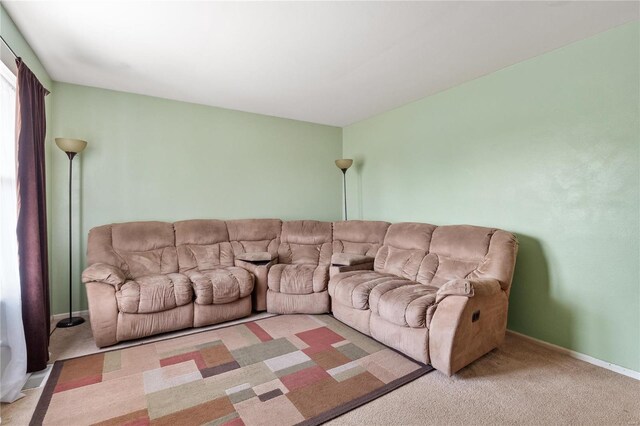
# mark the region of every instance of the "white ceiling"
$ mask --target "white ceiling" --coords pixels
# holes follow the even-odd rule
[[[3,5],[31,45],[54,80],[129,92],[338,126],[344,126],[617,26],[639,18],[639,2],[562,2],[548,1],[526,2],[204,2],[24,2],[2,1]]]

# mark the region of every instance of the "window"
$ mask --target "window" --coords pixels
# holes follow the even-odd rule
[[[17,202],[15,134],[16,77],[0,60],[0,317],[0,402],[11,402],[22,396],[21,389],[26,379],[26,351],[21,312],[21,292],[18,268],[17,225]]]
[[[16,183],[15,168],[15,92],[16,76],[0,61],[0,175],[2,196],[0,200],[3,213],[7,206],[3,204],[8,200],[5,197],[6,191],[13,192],[15,199],[15,187]]]
[[[0,61],[0,300],[4,301],[8,287],[4,284],[10,281],[18,281],[17,272],[17,239],[16,235],[17,215],[16,183],[15,120],[15,114],[16,96],[15,92],[16,76]]]
[[[17,222],[17,204],[16,189],[15,114],[16,96],[15,92],[16,76],[0,61],[0,302],[5,308],[6,299],[12,297],[15,285],[19,286],[17,240],[16,232]],[[0,330],[0,348],[5,342],[4,330]]]

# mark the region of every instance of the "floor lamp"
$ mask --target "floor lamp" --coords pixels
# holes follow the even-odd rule
[[[57,323],[57,327],[64,328],[72,327],[83,323],[84,319],[81,317],[72,317],[72,281],[73,276],[72,267],[72,169],[73,159],[75,156],[86,148],[87,142],[82,140],[65,138],[56,138],[55,142],[58,147],[66,153],[69,159],[69,238],[69,317],[62,320]]]
[[[343,182],[344,204],[344,220],[347,221],[347,204],[346,181],[346,172],[351,166],[354,160],[350,159],[339,159],[335,161],[336,166],[342,171],[343,175]]]

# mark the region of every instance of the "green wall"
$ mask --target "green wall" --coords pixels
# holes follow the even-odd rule
[[[510,329],[638,371],[640,367],[640,233],[639,24],[633,23],[573,44],[342,129],[344,157],[356,159],[356,167],[348,174],[351,191],[349,202],[355,218],[429,222],[437,224],[466,223],[504,228],[519,234],[520,246],[509,316]]]
[[[53,132],[55,136],[87,139],[89,147],[74,160],[74,197],[81,199],[72,207],[76,221],[74,244],[77,249],[75,255],[74,309],[86,309],[86,296],[79,279],[84,261],[87,233],[93,226],[122,221],[155,220],[170,221],[199,218],[233,218],[276,217],[284,219],[301,219],[335,220],[341,218],[341,173],[333,163],[342,153],[341,128],[332,127],[144,96],[55,82]],[[64,153],[56,149],[52,154],[52,232],[53,261],[51,266],[53,312],[60,313],[68,309],[68,233],[68,159]]]

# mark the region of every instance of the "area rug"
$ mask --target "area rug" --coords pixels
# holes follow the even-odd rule
[[[320,424],[368,402],[431,371],[432,367],[418,363],[339,322],[330,315],[288,315],[277,316],[227,327],[121,349],[56,362],[32,419],[31,424],[72,425],[98,424],[103,425],[267,425]]]

